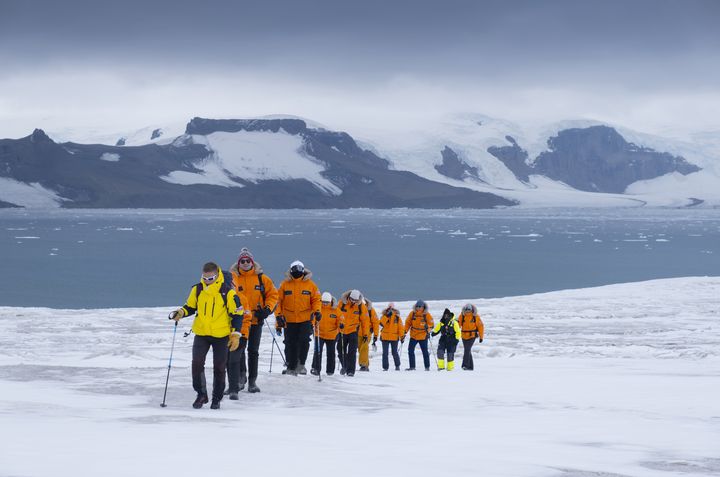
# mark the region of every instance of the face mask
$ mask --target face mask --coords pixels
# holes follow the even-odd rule
[[[290,272],[291,276],[296,279],[301,277],[302,275],[303,277],[303,271],[295,270]]]

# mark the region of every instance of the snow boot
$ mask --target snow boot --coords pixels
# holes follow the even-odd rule
[[[451,371],[453,370],[455,365],[454,361],[448,361],[447,364],[447,371]]]
[[[314,368],[311,368],[310,373],[313,375],[318,376],[320,373],[320,371]]]
[[[426,371],[430,371],[430,367],[426,367],[425,370]]]
[[[405,369],[407,371],[414,371],[415,369],[414,367],[410,367]]]
[[[220,400],[218,399],[213,398],[210,408],[213,409],[219,409],[220,407]]]
[[[286,369],[282,371],[282,374],[287,375],[293,376],[297,376],[298,374],[297,370],[295,369]]]
[[[340,374],[343,375],[347,374],[346,373],[346,370],[343,368],[340,369]]]
[[[305,375],[307,374],[307,370],[305,366],[301,364],[296,368],[296,373],[300,375]]]
[[[369,367],[367,366],[361,366],[359,369],[359,371],[365,372],[369,372]]]
[[[445,368],[445,360],[443,359],[438,359],[438,364],[437,362],[438,367],[438,371],[444,370]]]
[[[192,403],[193,408],[198,409],[202,408],[204,404],[208,403],[208,398],[207,394],[198,394],[193,404]]]
[[[395,366],[395,370],[398,371],[400,371],[400,366]]]
[[[236,392],[230,392],[229,395],[229,399],[232,400],[239,400],[239,394]]]
[[[247,382],[247,377],[246,373],[241,373],[239,380],[239,390],[241,391],[244,389]]]
[[[334,375],[334,372],[326,372],[327,375],[330,376]]]
[[[251,393],[256,393],[260,392],[260,388],[257,386],[255,380],[250,380],[248,384],[248,392]]]
[[[353,377],[355,373],[353,372],[347,372],[346,376],[347,375],[349,377]]]

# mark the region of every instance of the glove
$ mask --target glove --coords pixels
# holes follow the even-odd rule
[[[345,326],[344,323],[340,323],[339,325],[339,329],[343,330]]]
[[[179,308],[179,309],[173,311],[169,314],[168,319],[171,320],[175,320],[176,322],[183,318],[185,316],[185,312],[183,308]]]
[[[400,342],[404,344],[405,338],[406,337],[402,337],[400,340]]]
[[[254,315],[260,324],[261,323],[271,314],[271,310],[267,307],[261,309],[259,308],[254,311]]]
[[[482,337],[481,339],[480,337],[478,340],[478,343],[482,343],[483,341]]]
[[[318,322],[321,320],[322,314],[319,312],[313,312],[311,315],[311,319],[316,320],[314,321]]]
[[[240,333],[236,332],[232,332],[229,337],[228,345],[229,351],[233,352],[237,350],[239,346],[241,337]]]
[[[284,328],[286,325],[286,320],[284,316],[280,315],[281,316],[276,316],[276,326],[277,324],[280,328]]]
[[[362,338],[362,342],[365,343],[369,342],[368,341],[368,336],[363,336]]]
[[[391,309],[387,309],[384,314],[386,315],[384,316],[391,317],[392,315],[392,311]]]
[[[377,338],[377,336],[374,336],[373,338],[372,345],[375,346],[376,346]]]
[[[282,336],[282,328],[276,328],[276,335],[278,336]]]
[[[436,336],[440,333],[438,332],[432,332],[431,334],[432,336]]]

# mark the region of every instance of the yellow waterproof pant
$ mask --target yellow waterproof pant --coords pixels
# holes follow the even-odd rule
[[[362,366],[369,367],[369,345],[370,347],[369,338],[367,343],[363,343],[362,337],[360,337],[358,345],[359,357],[359,365]]]

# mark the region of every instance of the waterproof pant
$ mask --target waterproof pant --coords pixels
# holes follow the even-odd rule
[[[354,374],[356,369],[356,363],[358,343],[358,332],[353,333],[341,336],[341,342],[343,362],[343,367],[347,373],[351,373]]]
[[[227,370],[228,388],[230,392],[239,392],[241,383],[243,387],[247,380],[244,364],[245,358],[245,346],[240,346],[237,350],[228,353]]]
[[[299,363],[304,364],[309,347],[309,335],[312,334],[312,324],[310,320],[298,323],[287,323],[285,334],[285,351],[287,363],[287,369],[294,370],[297,368]],[[300,359],[304,350],[304,359]]]
[[[210,336],[201,336],[195,335],[192,350],[192,375],[193,389],[199,394],[203,394],[207,395],[207,388],[205,374],[205,362],[208,351],[212,346],[213,354],[213,384],[212,399],[218,400],[222,399],[225,387],[225,377],[226,365],[228,354],[228,337],[217,338]]]
[[[428,350],[428,339],[418,340],[411,338],[409,344],[408,348],[409,362],[409,366],[411,369],[415,369],[415,348],[418,343],[421,349],[425,369],[429,369],[430,365],[430,358]]]
[[[333,374],[335,370],[335,339],[331,340],[318,338],[317,348],[314,353],[312,365],[312,368],[320,372],[322,363],[323,347],[327,348],[327,353],[326,370],[327,374]]]
[[[382,340],[382,366],[383,370],[389,370],[389,350],[391,347],[393,357],[394,365],[399,368],[400,364],[400,357],[398,351],[398,341],[396,340],[390,341],[386,340]]]
[[[472,354],[472,347],[477,337],[474,337],[470,339],[463,339],[464,354],[463,357],[462,366],[464,369],[473,370],[474,366]]]
[[[314,331],[312,326],[312,322],[309,321],[307,326],[304,331],[305,335],[303,340],[302,337],[299,344],[299,349],[298,360],[300,365],[305,365],[309,354],[310,344],[313,340]]]
[[[458,344],[458,340],[454,339],[450,339],[445,336],[441,336],[439,340],[437,351],[437,359],[445,359],[445,354],[447,351],[447,361],[454,361],[454,356]]]
[[[337,353],[336,353],[341,369],[344,369],[344,363],[343,342],[344,340],[341,339],[343,333],[339,332],[335,340]]]
[[[358,361],[360,366],[369,367],[369,346],[370,348],[369,340],[368,336],[368,341],[364,342],[363,338],[359,336],[358,341],[358,353],[359,357]]]

